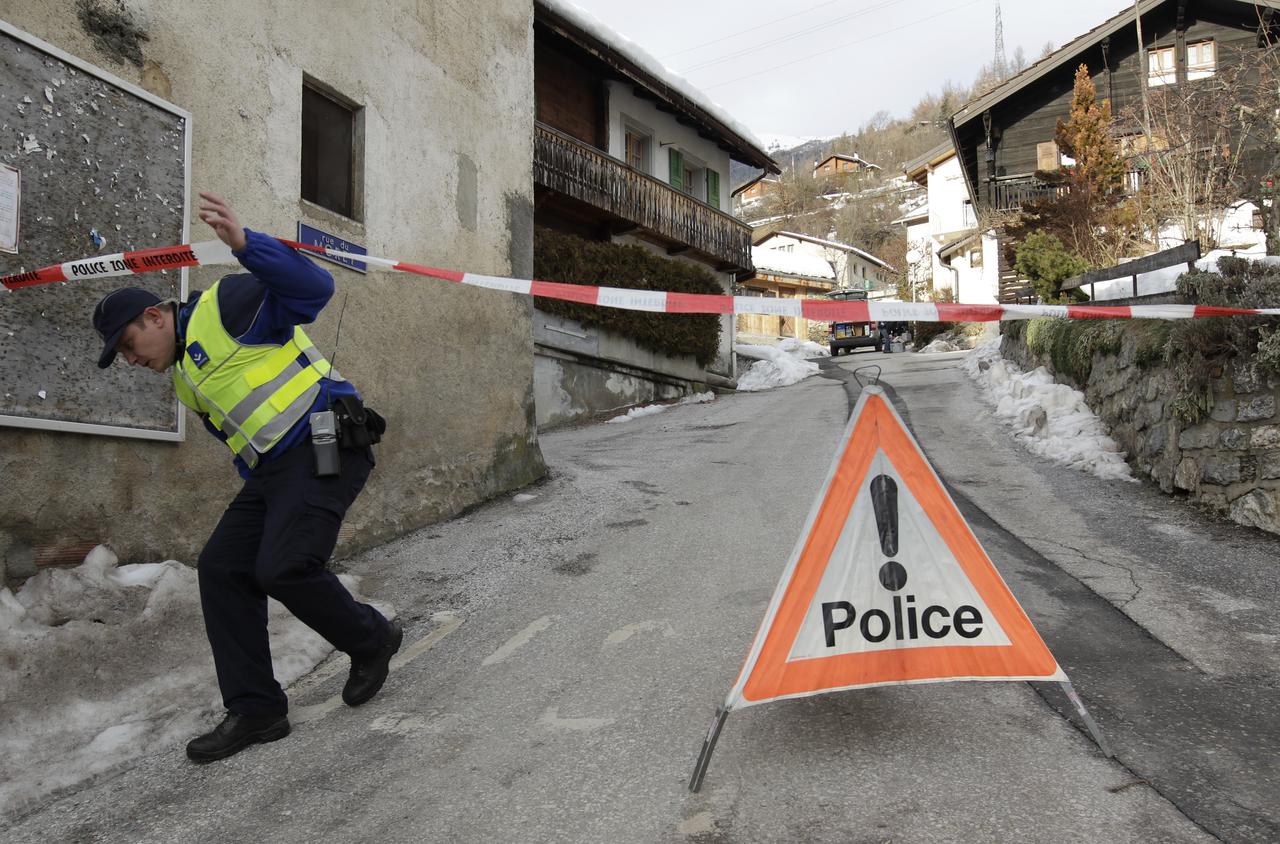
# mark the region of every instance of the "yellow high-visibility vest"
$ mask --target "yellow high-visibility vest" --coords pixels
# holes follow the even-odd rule
[[[184,354],[174,369],[174,384],[179,400],[198,413],[206,415],[213,426],[226,435],[226,443],[250,468],[309,412],[321,390],[320,379],[343,380],[300,328],[295,326],[292,338],[284,344],[244,345],[229,335],[223,325],[217,301],[219,281],[200,296],[188,321]]]

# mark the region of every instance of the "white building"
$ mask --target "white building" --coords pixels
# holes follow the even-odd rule
[[[895,271],[891,265],[874,255],[851,245],[792,232],[778,231],[757,239],[754,244],[757,248],[809,256],[825,260],[833,268],[838,286],[872,291],[885,290],[895,286],[889,275]]]
[[[957,156],[951,143],[946,142],[905,166],[905,175],[926,189],[926,204],[894,221],[906,226],[910,245],[908,274],[913,281],[931,280],[930,288],[935,292],[950,291],[956,300],[971,303],[993,303],[998,300],[1000,273],[999,243],[993,233],[980,229]]]

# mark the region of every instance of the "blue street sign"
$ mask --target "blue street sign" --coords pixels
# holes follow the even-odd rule
[[[299,221],[297,225],[297,241],[309,245],[323,247],[345,252],[364,255],[368,253],[365,247],[353,243],[305,224]],[[306,253],[311,256],[330,261],[362,273],[367,273],[367,263],[345,258],[332,257],[318,253]]]

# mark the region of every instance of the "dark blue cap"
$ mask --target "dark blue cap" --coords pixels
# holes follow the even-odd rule
[[[161,304],[162,300],[156,294],[141,288],[126,287],[115,290],[105,296],[98,302],[93,315],[93,326],[103,339],[104,346],[98,362],[99,369],[109,368],[116,355],[116,347],[129,323],[149,307]]]

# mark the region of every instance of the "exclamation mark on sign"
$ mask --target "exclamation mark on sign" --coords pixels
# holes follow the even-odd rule
[[[871,498],[878,530],[879,542],[885,557],[893,557],[898,553],[899,527],[897,496],[897,482],[891,477],[882,473],[871,480],[870,486]],[[878,575],[882,586],[888,590],[896,592],[904,587],[907,581],[907,573],[904,567],[896,561],[891,559],[881,566]]]

